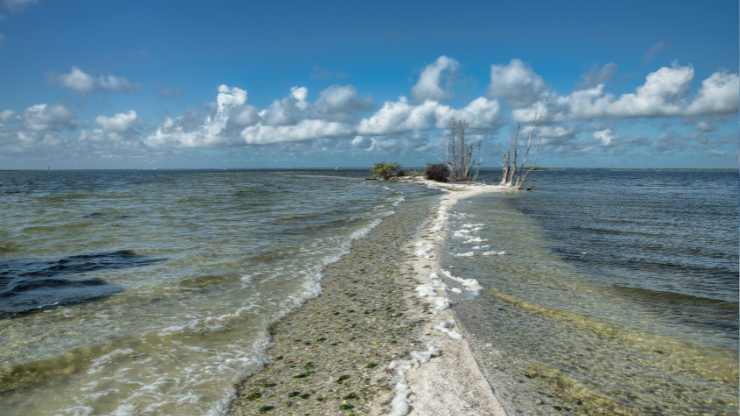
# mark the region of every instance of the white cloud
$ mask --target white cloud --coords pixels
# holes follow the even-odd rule
[[[33,148],[40,145],[47,146],[55,146],[60,144],[66,134],[74,129],[77,125],[74,114],[62,105],[51,105],[43,103],[30,106],[17,115],[12,110],[5,110],[0,113],[0,145],[5,151],[17,152]],[[8,122],[7,129],[4,123]]]
[[[15,114],[15,112],[11,110],[8,109],[0,111],[0,122],[6,122],[12,118]]]
[[[421,74],[419,79],[412,89],[412,93],[415,98],[420,101],[431,100],[439,101],[449,97],[450,94],[449,89],[450,80],[455,74],[459,67],[459,63],[453,59],[443,55],[439,57],[435,62],[425,67]]]
[[[599,130],[593,132],[593,137],[601,142],[602,146],[608,146],[612,144],[615,138],[614,130],[608,128],[607,129]]]
[[[50,130],[55,130],[63,128],[72,127],[74,124],[73,120],[74,116],[68,109],[61,105],[36,104],[27,108],[22,115],[23,122],[26,128],[32,131],[40,132]]]
[[[60,75],[59,78],[61,85],[67,88],[72,89],[78,92],[89,92],[93,90],[95,86],[95,81],[93,77],[74,66],[69,73]]]
[[[305,87],[301,87],[297,86],[291,88],[291,95],[297,102],[299,107],[305,108],[306,104],[306,100],[308,96],[308,89]]]
[[[306,87],[292,87],[289,96],[279,100],[274,101],[270,106],[260,111],[259,115],[263,122],[269,125],[284,125],[293,124],[306,117],[308,90]]]
[[[686,116],[704,114],[725,114],[737,111],[738,105],[738,74],[715,73],[702,82],[701,90],[692,101],[687,98],[694,75],[694,69],[689,66],[673,66],[661,68],[647,75],[644,83],[633,92],[615,96],[606,92],[603,83],[590,88],[577,90],[565,96],[560,96],[551,91],[542,93],[540,99],[526,107],[514,109],[512,113],[515,120],[521,122],[563,121],[577,119]]]
[[[519,107],[528,105],[539,99],[546,90],[545,81],[529,67],[519,59],[514,59],[507,65],[491,65],[489,93],[492,96],[501,97],[507,100],[512,106]]]
[[[76,67],[72,67],[70,72],[58,76],[57,80],[61,86],[75,91],[81,93],[88,93],[99,90],[106,91],[129,91],[134,89],[135,85],[125,78],[112,75],[101,75],[96,77],[91,75]]]
[[[640,116],[675,115],[679,113],[681,109],[680,105],[677,101],[687,90],[694,76],[693,68],[686,66],[684,67],[663,67],[647,76],[644,84],[637,89],[636,93],[629,93],[623,95],[605,108],[600,110],[607,114],[627,117]],[[584,111],[586,115],[590,111]]]
[[[484,97],[480,97],[470,102],[466,107],[459,110],[452,110],[450,117],[462,120],[467,121],[472,128],[479,128],[481,129],[492,128],[498,119],[500,108],[499,103],[495,100],[488,99]]]
[[[576,132],[571,128],[558,125],[550,126],[552,125],[541,125],[537,126],[531,125],[527,125],[522,128],[521,132],[523,136],[528,136],[531,132],[535,136],[544,139],[560,139],[572,137]]]
[[[340,123],[329,121],[313,119],[309,119],[301,121],[294,125],[273,126],[260,124],[247,127],[243,130],[241,134],[246,144],[268,144],[297,141],[312,139],[345,136],[351,134],[353,130],[350,126]]]
[[[452,117],[468,121],[473,128],[493,128],[497,120],[499,112],[499,105],[497,101],[481,97],[474,100],[465,107],[460,109],[454,109],[438,102],[429,100],[417,105],[412,104],[404,97],[400,97],[398,101],[386,101],[381,108],[370,116],[361,120],[358,125],[357,132],[361,135],[383,135],[435,128],[445,128]]]
[[[306,86],[294,86],[286,95],[261,108],[250,105],[248,91],[237,86],[221,85],[217,87],[211,104],[199,110],[165,118],[158,127],[142,132],[138,114],[134,110],[108,115],[101,114],[86,123],[79,124],[70,110],[60,105],[37,104],[15,114],[12,110],[0,111],[0,145],[3,151],[13,146],[35,152],[40,144],[56,146],[64,143],[64,148],[113,154],[120,150],[135,150],[142,154],[174,148],[224,147],[281,144],[280,149],[300,155],[305,151],[318,152],[355,149],[373,152],[439,151],[445,129],[452,117],[469,122],[471,140],[480,140],[499,127],[506,117],[497,98],[479,97],[459,106],[424,97],[449,97],[444,79],[460,64],[450,58],[442,57],[425,69],[414,89],[414,100],[402,96],[375,106],[352,85],[333,85],[319,92],[312,101]],[[584,77],[583,85],[564,96],[547,87],[543,78],[521,61],[515,59],[505,65],[493,65],[488,93],[506,100],[511,107],[512,121],[524,123],[522,133],[534,133],[550,151],[569,152],[607,147],[613,152],[626,145],[630,137],[618,137],[603,119],[620,119],[638,117],[683,117],[681,122],[695,134],[723,131],[727,117],[711,117],[738,111],[738,74],[717,71],[696,87],[693,67],[676,65],[660,68],[646,76],[642,84],[624,94],[610,94],[603,83],[610,75],[612,65],[596,68]],[[128,82],[119,77],[90,75],[76,67],[57,80],[69,88],[84,93],[103,89],[112,90],[126,88]],[[655,123],[639,119],[638,123]]]
[[[371,100],[362,98],[354,87],[350,85],[332,85],[321,92],[318,99],[314,105],[317,113],[323,115],[343,120],[350,118],[355,112],[369,110],[372,104]]]
[[[249,113],[252,108],[246,105],[248,95],[246,90],[236,87],[231,87],[222,84],[217,89],[215,110],[200,123],[196,125],[192,125],[191,121],[182,117],[176,118],[167,117],[163,123],[151,134],[145,139],[146,143],[156,146],[170,145],[193,147],[233,144],[238,134],[231,132],[230,125],[232,121],[237,124],[250,122]]]
[[[738,108],[740,81],[738,74],[734,74],[725,72],[716,72],[703,81],[697,96],[693,102],[688,107],[688,113],[693,115],[704,114],[724,114],[737,112]]]
[[[118,113],[109,117],[101,115],[97,116],[95,122],[102,128],[107,131],[121,133],[126,131],[137,121],[137,113],[133,110],[123,113]]]

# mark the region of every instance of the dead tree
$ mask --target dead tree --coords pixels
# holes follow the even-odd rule
[[[466,144],[465,139],[465,133],[469,126],[467,122],[460,120],[452,119],[448,125],[448,164],[450,171],[450,181],[471,181],[473,178],[473,171],[477,165],[473,158],[475,149],[481,144]]]
[[[509,150],[504,154],[503,161],[502,177],[500,183],[501,186],[511,187],[517,189],[522,189],[529,174],[533,168],[528,165],[530,156],[537,146],[539,141],[534,128],[530,130],[523,150],[524,154],[520,163],[519,158],[519,150],[520,146],[519,141],[521,131],[521,127],[517,125],[516,129],[510,140]]]

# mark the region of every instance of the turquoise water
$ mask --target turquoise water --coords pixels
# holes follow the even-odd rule
[[[266,331],[269,324],[319,292],[322,267],[348,252],[352,239],[360,238],[405,199],[427,191],[415,186],[385,184],[364,180],[365,172],[296,172],[192,171],[176,172],[106,171],[102,172],[0,172],[0,311],[0,415],[168,414],[197,415],[221,413],[231,394],[233,383],[260,366],[268,340]]]

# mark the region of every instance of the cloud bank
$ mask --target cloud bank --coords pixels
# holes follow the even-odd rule
[[[676,64],[658,68],[646,75],[639,85],[620,93],[609,92],[606,87],[617,69],[616,63],[593,67],[581,77],[574,91],[561,93],[549,86],[544,77],[521,59],[490,65],[490,77],[483,95],[454,100],[452,80],[461,69],[460,62],[443,55],[424,67],[407,95],[376,102],[351,84],[334,84],[314,93],[305,85],[295,85],[283,96],[260,107],[252,103],[247,89],[240,85],[217,85],[210,105],[202,109],[155,120],[148,119],[133,109],[106,114],[97,114],[88,120],[82,120],[63,104],[36,104],[23,109],[0,110],[0,149],[8,153],[74,151],[109,155],[128,152],[144,155],[191,150],[266,146],[324,151],[333,147],[362,152],[427,152],[440,149],[445,128],[452,118],[466,120],[471,128],[471,140],[495,139],[503,126],[520,124],[522,134],[536,134],[544,145],[559,152],[615,151],[626,146],[652,146],[656,149],[676,149],[680,143],[700,143],[695,137],[710,143],[713,135],[726,134],[728,120],[737,113],[740,83],[737,72],[717,71],[698,82],[693,66]],[[93,75],[73,66],[70,71],[54,78],[59,85],[83,95],[99,91],[132,91],[137,87],[125,78],[113,75]],[[671,128],[664,128],[651,139],[622,131],[627,120],[650,120],[672,126],[685,126],[669,140],[664,136]]]

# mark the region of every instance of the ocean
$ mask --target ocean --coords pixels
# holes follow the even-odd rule
[[[476,299],[461,299],[455,307],[464,326],[475,340],[491,381],[501,395],[507,394],[511,414],[737,414],[738,374],[738,177],[735,171],[699,170],[551,170],[532,172],[529,185],[534,191],[515,194],[488,194],[461,202],[451,216],[451,233],[444,265],[453,276],[478,280],[483,289]],[[483,174],[482,179],[495,184],[497,174]]]
[[[223,414],[232,396],[234,383],[259,369],[266,358],[269,326],[319,292],[323,268],[348,253],[352,244],[411,201],[440,193],[414,183],[365,181],[366,171],[22,171],[0,173],[0,386],[0,415],[171,415]],[[450,292],[452,303],[487,378],[512,414],[733,414],[737,412],[738,262],[738,185],[735,171],[591,170],[568,169],[535,171],[530,177],[531,192],[483,195],[465,200],[453,209],[442,264],[449,276],[478,280],[481,291]],[[499,172],[482,172],[481,180],[495,184]]]
[[[69,171],[61,172],[0,172],[0,415],[171,414],[190,415],[221,414],[233,392],[234,383],[259,368],[265,357],[269,325],[319,292],[322,268],[348,252],[352,241],[362,237],[407,198],[432,192],[418,186],[366,181],[367,171],[318,172],[312,171]]]

